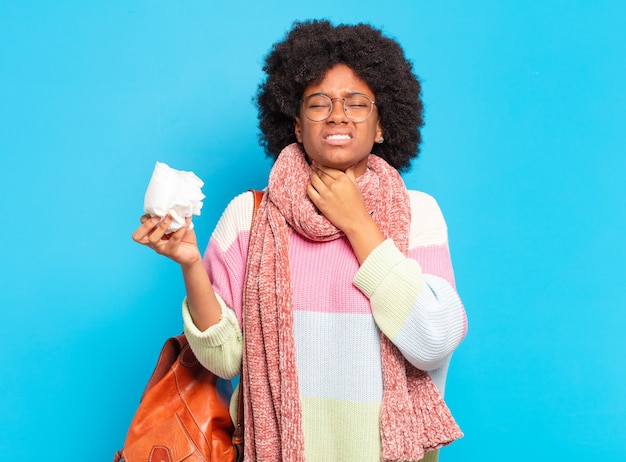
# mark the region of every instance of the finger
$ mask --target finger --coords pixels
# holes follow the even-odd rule
[[[153,232],[149,235],[148,239],[151,245],[155,246],[164,236],[169,226],[172,221],[172,217],[168,215],[161,220],[155,228]]]
[[[153,231],[155,226],[159,223],[160,219],[159,217],[150,217],[149,215],[145,215],[140,218],[142,225],[133,232],[132,237],[136,242],[143,244],[147,244],[148,240],[147,236]]]
[[[189,227],[191,226],[191,217],[185,217],[185,224],[178,229],[173,233],[171,234],[170,239],[176,238],[176,240],[181,240],[185,234],[189,231]]]
[[[320,195],[320,194],[314,185],[315,184],[310,183],[307,187],[307,193],[310,199],[315,203],[319,199]]]
[[[185,224],[175,232],[169,235],[168,245],[173,246],[177,246],[182,240],[185,235],[189,230],[191,223],[191,217],[185,217]]]
[[[310,178],[310,184],[315,190],[319,195],[328,188],[327,184],[317,171],[312,171]],[[329,181],[328,176],[325,180]]]

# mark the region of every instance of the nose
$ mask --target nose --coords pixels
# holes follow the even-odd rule
[[[331,112],[327,120],[340,121],[347,121],[348,119],[345,113],[345,98],[331,98]]]

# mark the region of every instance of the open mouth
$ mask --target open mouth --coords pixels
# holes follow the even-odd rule
[[[333,135],[328,135],[326,138],[326,140],[330,141],[337,140],[350,140],[351,138],[351,136],[347,134],[331,134]]]

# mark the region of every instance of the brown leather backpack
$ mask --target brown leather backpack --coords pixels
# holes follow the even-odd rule
[[[183,334],[166,341],[127,434],[123,449],[115,455],[114,462],[171,462],[183,460],[191,462],[221,461],[235,461],[235,454],[232,439],[234,428],[229,411],[229,400],[232,393],[230,382],[218,377],[203,367],[196,358]]]

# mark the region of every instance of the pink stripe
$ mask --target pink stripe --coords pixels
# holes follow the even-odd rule
[[[348,240],[343,238],[320,245],[293,233],[290,242],[294,304],[294,310],[337,313],[371,314],[371,307],[367,298],[354,286],[352,281],[359,267]],[[226,251],[222,250],[218,242],[211,238],[205,252],[203,261],[215,290],[236,313],[239,319],[241,315],[243,288],[249,231],[244,229]],[[448,249],[446,244],[412,248],[408,256],[415,259],[420,263],[423,273],[436,275],[446,280],[455,288],[455,282]],[[318,290],[321,286],[328,290]]]
[[[233,308],[239,320],[241,320],[243,287],[246,268],[246,260],[249,238],[249,230],[240,231],[237,237],[226,251],[222,250],[218,242],[213,238],[210,239],[203,258],[203,262],[216,293],[220,295],[228,306]]]
[[[290,257],[293,286],[294,310],[334,313],[371,314],[371,309],[368,299],[352,283],[359,266],[347,238],[342,238],[327,242],[322,245],[308,240],[294,233],[290,240]]]
[[[424,274],[430,274],[441,277],[450,283],[452,287],[456,289],[454,276],[448,247],[445,245],[430,245],[432,246],[417,247],[409,250],[409,257],[418,260]]]

